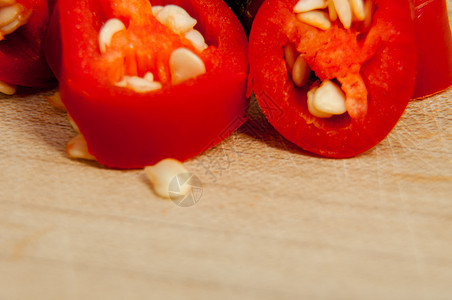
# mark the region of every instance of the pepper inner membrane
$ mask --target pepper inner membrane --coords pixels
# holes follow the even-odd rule
[[[108,12],[109,18],[105,18],[104,25],[113,18],[118,20],[124,24],[124,29],[114,32],[105,50],[99,57],[99,64],[107,68],[106,76],[109,82],[120,87],[128,87],[140,91],[133,86],[128,86],[124,82],[131,78],[135,80],[148,80],[159,83],[162,89],[173,85],[176,71],[188,73],[184,68],[203,63],[207,71],[212,65],[212,56],[216,47],[212,45],[206,46],[200,49],[187,34],[188,31],[197,31],[195,26],[182,32],[177,28],[181,22],[178,15],[183,8],[172,5],[163,6],[157,5],[153,6],[148,0],[134,0],[127,3],[119,1],[112,1],[108,7],[103,7],[103,10]],[[182,55],[175,63],[177,67],[171,66],[172,55],[180,48],[185,50],[186,57]],[[160,20],[159,14],[171,19]],[[177,65],[181,61],[185,63],[181,66]],[[196,38],[203,33],[198,31]],[[163,7],[168,11],[162,12]],[[196,77],[198,73],[188,79]]]
[[[372,29],[372,17],[374,9],[370,0],[361,1],[366,14],[358,17],[350,5],[345,9],[349,9],[352,17],[350,21],[344,20],[338,14],[339,9],[334,9],[334,0],[325,0],[321,6],[315,8],[309,7],[310,3],[320,1],[300,0],[294,8],[294,12],[285,29],[289,43],[284,46],[285,59],[288,71],[297,88],[309,86],[308,97],[308,108],[312,115],[321,118],[329,118],[333,116],[347,114],[355,120],[366,116],[368,96],[365,82],[360,72],[362,65],[372,57],[376,50],[377,39],[370,37],[369,33]],[[306,67],[300,67],[299,59],[304,61]],[[303,12],[297,12],[297,7],[301,4]]]

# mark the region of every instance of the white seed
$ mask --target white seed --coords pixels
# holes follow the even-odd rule
[[[183,8],[177,5],[169,4],[171,5],[162,6],[162,8],[159,12],[159,13],[161,12],[160,18],[167,19],[169,15],[170,16],[176,14],[180,14],[182,15],[189,16],[188,12]]]
[[[294,5],[293,12],[298,13],[310,11],[317,9],[323,9],[327,7],[327,1],[325,0],[299,0],[295,6]]]
[[[20,4],[15,4],[14,7],[14,11],[19,11],[19,13],[15,15],[15,16],[12,21],[5,25],[1,26],[0,27],[0,35],[5,35],[13,33],[16,30],[23,25],[27,23],[28,20],[32,14],[32,10],[28,10],[24,12],[24,7]],[[10,20],[11,15],[8,15],[12,12],[7,12],[5,16],[4,23],[11,20],[11,18]]]
[[[365,15],[364,2],[363,0],[350,0],[350,5],[353,13],[357,20],[362,21],[365,19]]]
[[[363,27],[364,31],[366,31],[370,28],[372,21],[372,9],[373,9],[371,0],[366,0],[364,3],[364,14]]]
[[[144,76],[143,78],[148,81],[152,82],[154,81],[154,77],[152,73],[151,72],[147,72]]]
[[[191,42],[195,49],[201,52],[207,48],[208,47],[203,36],[198,30],[193,29],[184,34],[186,39],[187,38]]]
[[[49,96],[46,97],[50,104],[55,107],[59,109],[66,110],[66,108],[62,101],[59,90],[58,92],[57,90],[53,95]]]
[[[68,116],[68,120],[71,126],[76,132],[80,133],[79,127],[78,126],[70,115],[68,113],[67,118]]]
[[[8,95],[12,95],[16,93],[16,87],[12,85],[6,83],[0,80],[0,93],[2,93]]]
[[[144,77],[132,76],[124,76],[122,80],[114,84],[119,87],[129,88],[133,90],[138,93],[144,93],[149,92],[160,89],[162,88],[162,84],[160,83],[161,82],[153,81],[153,74],[149,72],[147,73],[146,73]]]
[[[187,32],[192,29],[197,24],[197,20],[191,17],[183,8],[176,5],[165,5],[156,15],[157,20],[163,24],[171,28],[175,33],[182,34]]]
[[[287,68],[289,73],[292,74],[292,70],[296,59],[298,55],[298,51],[297,53],[295,46],[291,43],[289,43],[284,46],[284,55]]]
[[[157,195],[166,198],[170,198],[169,189],[171,181],[179,175],[183,174],[188,172],[184,165],[180,161],[173,159],[164,159],[159,162],[153,166],[148,166],[144,168],[146,174],[148,178],[152,184],[154,190]],[[179,196],[187,195],[191,190],[191,186],[187,184],[184,184],[180,186]]]
[[[330,117],[333,115],[339,115],[347,112],[345,102],[346,98],[344,92],[336,84],[329,80],[325,80],[318,88],[314,88],[310,90],[311,95],[311,99],[309,99],[309,92],[308,95],[308,107],[311,113],[316,116],[321,118]]]
[[[14,32],[16,30],[21,26],[24,24],[18,19],[15,19],[10,23],[4,26],[0,27],[0,33],[4,35],[10,34]]]
[[[146,80],[146,79],[135,76],[132,76],[127,79],[128,86],[134,90],[136,92],[140,93],[144,93],[160,89],[162,88],[162,86],[160,82],[150,81]]]
[[[23,10],[23,6],[19,4],[15,4],[17,5],[12,5],[0,8],[0,27],[2,27],[9,24],[14,21]]]
[[[80,133],[73,138],[69,141],[66,147],[66,150],[68,157],[72,158],[83,159],[91,160],[95,160],[94,156],[89,153],[88,150],[87,144],[85,138]]]
[[[309,78],[311,72],[309,67],[302,55],[298,55],[298,56],[293,66],[292,73],[292,79],[295,85],[300,86],[298,87],[304,86],[307,82]]]
[[[156,16],[159,11],[163,9],[163,6],[159,5],[154,5],[156,6],[152,6],[152,11],[154,16]]]
[[[188,49],[184,48],[178,48],[172,52],[169,61],[171,77],[172,84],[178,84],[192,78],[194,78],[206,72],[205,66],[202,60],[195,54]]]
[[[334,1],[332,0],[328,0],[328,9],[329,17],[331,21],[336,21],[337,19],[337,13],[334,5]]]
[[[128,87],[128,82],[127,80],[129,76],[124,76],[121,80],[115,83],[115,86],[124,88]]]
[[[105,53],[107,49],[111,44],[111,41],[114,34],[118,32],[126,29],[124,24],[123,24],[121,20],[114,18],[112,18],[107,21],[101,28],[100,32],[99,33],[99,48],[101,53]]]
[[[349,0],[333,0],[336,11],[339,18],[344,27],[344,28],[348,29],[351,27],[352,19],[352,12]]]
[[[323,30],[327,30],[331,27],[331,23],[329,19],[329,17],[327,13],[323,11],[313,10],[315,11],[311,11],[297,14],[297,19],[305,23]]]
[[[327,118],[332,117],[332,114],[325,113],[317,110],[314,105],[315,98],[315,94],[318,88],[319,87],[313,87],[307,94],[307,99],[308,109],[311,114],[316,117],[321,118]]]

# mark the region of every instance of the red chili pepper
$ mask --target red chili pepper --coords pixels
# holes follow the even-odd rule
[[[410,1],[374,0],[371,15],[371,23],[361,22],[353,22],[350,29],[345,29],[339,20],[333,21],[330,29],[322,30],[298,20],[293,11],[297,0],[267,0],[262,5],[254,20],[250,35],[249,57],[250,61],[250,72],[256,97],[270,123],[285,137],[305,150],[328,157],[351,157],[370,149],[387,136],[402,115],[412,93],[415,76],[415,40],[411,5]],[[321,118],[313,115],[307,104],[307,95],[309,91],[318,96],[312,99],[326,100],[315,92],[320,83],[328,80],[341,88],[346,97],[345,104],[347,112],[327,118]],[[308,82],[301,87],[297,87],[288,73],[287,60],[284,55],[284,47],[292,43],[313,72]],[[324,8],[323,13],[329,14]]]
[[[412,98],[420,98],[428,96],[444,90],[452,85],[452,36],[448,18],[446,0],[415,0],[415,18],[416,37],[418,61],[416,83]]]
[[[48,24],[49,18],[47,1],[43,0],[15,0],[10,1],[4,1],[0,9],[16,10],[17,14],[7,14],[8,16],[0,27],[0,80],[8,84],[30,87],[47,87],[54,84],[53,75],[48,66],[43,53],[42,47],[42,43]]]
[[[118,168],[136,168],[154,164],[160,160],[168,157],[185,160],[199,154],[222,140],[243,123],[247,105],[245,94],[248,66],[246,36],[238,20],[222,0],[192,0],[152,1],[152,5],[174,4],[184,8],[198,22],[195,28],[202,33],[209,47],[203,51],[197,51],[187,39],[159,22],[153,15],[150,2],[146,0],[121,1],[117,0],[59,0],[54,16],[57,21],[51,20],[50,35],[60,32],[61,45],[53,44],[55,37],[47,39],[46,51],[53,52],[61,47],[62,51],[61,61],[50,58],[58,55],[48,55],[50,63],[59,76],[61,97],[69,112],[87,141],[89,151],[101,164]],[[173,84],[168,60],[174,49],[185,47],[197,55],[205,63],[206,73],[178,84]],[[155,80],[161,83],[162,89],[141,93],[119,84],[126,76],[144,77],[147,72],[152,72]],[[102,55],[99,49],[99,34],[102,25],[112,18],[119,18],[127,29],[114,34],[110,45]]]

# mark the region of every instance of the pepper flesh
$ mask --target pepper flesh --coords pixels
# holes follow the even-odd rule
[[[167,65],[167,58],[173,49],[180,46],[191,47],[186,40],[182,39],[157,21],[152,14],[151,5],[147,0],[121,1],[106,1],[82,0],[75,3],[70,0],[60,0],[57,5],[56,20],[51,21],[51,34],[57,33],[62,45],[53,45],[49,51],[54,53],[56,49],[61,49],[61,60],[49,60],[59,79],[61,96],[63,101],[87,142],[89,151],[101,164],[117,168],[137,168],[153,164],[165,158],[170,157],[183,161],[204,151],[221,141],[245,121],[244,115],[247,107],[245,93],[248,68],[246,36],[238,20],[222,1],[190,0],[177,0],[170,3],[183,7],[198,20],[197,29],[202,32],[208,44],[213,46],[199,54],[206,65],[207,73],[176,85],[171,85]],[[162,89],[147,93],[137,93],[130,89],[118,87],[113,84],[123,75],[135,75],[142,76],[145,71],[152,71],[163,84]],[[110,50],[105,55],[101,55],[98,48],[98,33],[102,24],[112,17],[121,19],[129,30],[115,36]],[[169,1],[153,1],[152,5],[166,5]],[[131,37],[133,47],[126,49]]]
[[[413,98],[422,98],[444,90],[452,85],[452,36],[447,11],[446,0],[415,0],[415,20],[417,52],[418,57],[416,82],[413,94]]]
[[[412,50],[415,46],[414,31],[410,1],[375,0],[372,25],[367,33],[361,34],[355,29],[345,30],[333,21],[332,30],[322,31],[298,21],[292,11],[297,1],[285,0],[267,0],[261,7],[254,21],[250,36],[250,72],[256,97],[270,123],[285,137],[305,150],[324,156],[337,158],[355,156],[371,148],[380,142],[393,128],[402,114],[409,100],[414,84],[416,55]],[[312,82],[301,88],[296,88],[288,75],[283,55],[283,46],[289,42],[295,44],[317,76],[314,80],[335,79],[342,83],[342,88],[348,95],[358,95],[367,92],[366,102],[360,95],[358,103],[347,103],[348,113],[326,119],[321,119],[313,116],[308,112],[306,96]]]

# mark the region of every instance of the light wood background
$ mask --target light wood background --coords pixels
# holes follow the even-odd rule
[[[412,102],[393,132],[377,147],[353,159],[335,160],[315,157],[299,150],[279,136],[253,107],[254,117],[237,132],[216,147],[185,164],[203,182],[203,195],[192,207],[181,207],[155,196],[142,170],[119,171],[104,168],[96,163],[69,160],[64,151],[66,141],[74,135],[64,113],[50,106],[45,98],[51,91],[26,96],[0,97],[0,299],[247,299],[452,299],[452,89],[425,100]]]

